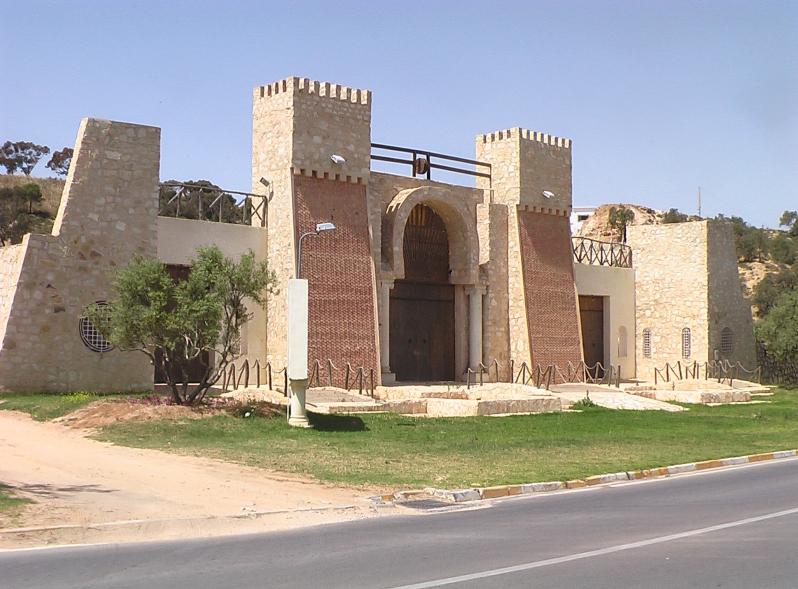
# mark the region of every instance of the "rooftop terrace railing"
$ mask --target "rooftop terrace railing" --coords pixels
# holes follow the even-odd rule
[[[173,217],[235,224],[265,226],[266,195],[224,189],[210,184],[202,184],[175,182],[165,182],[160,184],[159,205],[159,216]]]
[[[377,143],[372,143],[371,160],[409,165],[413,177],[423,177],[431,181],[433,169],[468,175],[476,177],[486,178],[491,182],[492,175],[490,163],[413,148],[408,148]],[[473,165],[473,169],[456,166],[451,163]],[[386,155],[380,152],[389,152],[406,156],[400,157],[396,155]],[[378,153],[374,153],[376,149]]]
[[[625,268],[632,268],[632,250],[628,245],[620,243],[604,242],[584,237],[572,237],[572,245],[574,261],[578,263],[586,264]]]

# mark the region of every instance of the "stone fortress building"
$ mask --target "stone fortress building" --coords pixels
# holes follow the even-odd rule
[[[114,351],[81,316],[87,305],[110,297],[109,273],[136,255],[155,256],[169,266],[186,266],[198,246],[216,244],[230,257],[251,250],[268,261],[282,285],[298,271],[309,281],[309,360],[357,366],[373,372],[378,383],[398,381],[458,381],[482,363],[573,366],[581,362],[619,367],[623,378],[653,379],[653,369],[669,362],[703,362],[723,358],[753,368],[755,358],[750,308],[742,296],[730,226],[713,221],[629,228],[629,245],[603,243],[572,237],[569,221],[572,210],[572,140],[517,127],[476,136],[474,160],[374,143],[371,134],[371,92],[294,76],[253,90],[252,147],[251,225],[242,225],[159,216],[160,129],[92,119],[82,120],[53,235],[26,235],[22,244],[0,249],[0,391],[139,390],[152,387],[154,371],[142,354]],[[242,351],[247,358],[282,367],[286,356],[286,304],[284,287],[248,323]],[[322,222],[333,222],[337,229],[304,239],[300,255],[298,241]],[[464,184],[434,181],[439,170],[459,175]],[[404,166],[405,175],[376,171],[382,162]]]

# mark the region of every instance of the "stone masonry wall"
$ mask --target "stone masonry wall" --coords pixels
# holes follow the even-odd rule
[[[342,369],[347,361],[356,367],[363,366],[367,372],[373,368],[376,382],[380,374],[378,358],[375,313],[376,298],[373,261],[371,255],[365,185],[301,176],[296,176],[295,183],[296,238],[308,231],[312,231],[317,222],[332,221],[336,226],[335,231],[304,239],[301,263],[302,276],[309,280],[309,340],[308,345],[309,367],[317,360],[324,364],[331,359],[336,366]]]
[[[757,363],[756,351],[750,303],[744,298],[738,269],[736,252],[731,225],[727,222],[709,221],[707,226],[708,236],[709,311],[708,324],[708,353],[710,358],[714,358],[716,349],[719,357],[734,362],[738,361],[748,369],[754,369]],[[721,335],[723,328],[731,328],[733,347],[731,355],[723,353],[721,345]]]
[[[582,353],[572,258],[569,217],[565,216],[556,216],[528,211],[519,211],[519,225],[523,267],[523,280],[525,291],[526,311],[533,362],[544,365],[552,363],[564,368],[568,362],[577,363],[582,360]]]
[[[26,247],[22,244],[0,247],[0,342],[2,342],[5,332],[10,309],[19,279],[20,266],[23,259]]]
[[[708,360],[708,294],[709,284],[707,254],[707,221],[672,224],[631,226],[627,230],[629,244],[632,248],[636,277],[636,344],[637,378],[653,380],[655,367],[662,369],[666,363],[698,361],[702,363]],[[691,353],[688,359],[682,358],[682,331],[685,327],[691,329]],[[651,334],[651,357],[643,355],[643,332],[647,328]]]
[[[79,319],[85,306],[110,296],[110,272],[129,261],[136,254],[152,257],[156,256],[156,225],[158,198],[160,132],[157,128],[85,118],[81,124],[73,158],[52,235],[27,235],[23,244],[23,260],[0,349],[0,390],[25,391],[119,391],[152,389],[153,370],[145,356],[139,353],[114,350],[104,353],[91,352],[81,341],[78,328]]]

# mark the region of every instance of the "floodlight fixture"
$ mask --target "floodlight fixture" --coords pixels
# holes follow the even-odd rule
[[[552,192],[548,190],[544,190],[542,193],[542,194],[545,198],[550,199],[555,197],[555,194]]]
[[[342,165],[346,163],[346,159],[342,156],[338,154],[332,154],[330,157],[331,161],[336,165]]]

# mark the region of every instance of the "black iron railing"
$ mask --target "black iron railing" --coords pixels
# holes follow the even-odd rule
[[[223,189],[212,185],[172,182],[160,183],[159,206],[159,216],[173,217],[247,225],[265,226],[266,199],[265,195]]]
[[[490,182],[492,177],[490,163],[418,149],[395,146],[377,143],[372,143],[371,160],[409,165],[413,177],[423,177],[431,181],[433,169],[468,175],[476,177],[487,178]],[[452,163],[461,164],[466,164],[474,169],[452,165]],[[405,157],[400,157],[396,155],[386,155],[380,152],[391,152],[395,154],[401,154]],[[376,149],[378,153],[374,153]]]

